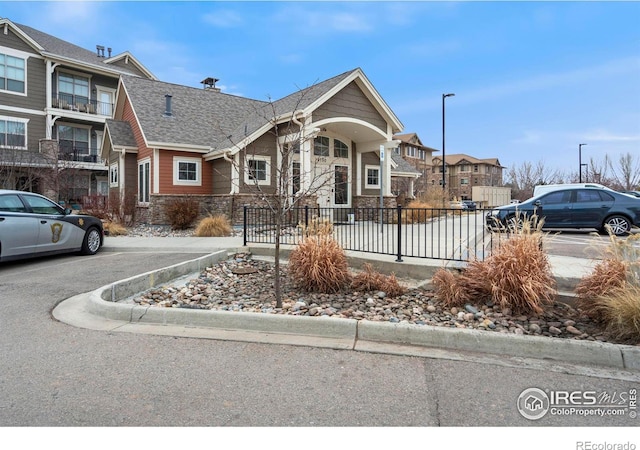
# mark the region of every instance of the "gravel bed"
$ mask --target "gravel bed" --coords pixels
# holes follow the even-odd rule
[[[203,309],[319,317],[326,316],[394,323],[404,323],[484,330],[492,332],[609,342],[617,342],[604,333],[597,324],[570,305],[558,302],[546,307],[541,315],[521,315],[488,302],[449,308],[443,305],[428,287],[422,287],[414,280],[400,280],[408,289],[404,295],[391,298],[384,292],[361,292],[350,290],[335,294],[308,293],[296,288],[287,274],[287,264],[281,265],[281,283],[283,295],[283,308],[275,308],[274,281],[274,264],[269,261],[252,258],[252,254],[242,253],[208,268],[196,278],[150,290],[132,299],[137,304],[157,307]]]
[[[127,234],[124,236],[133,237],[191,237],[195,236],[195,228],[190,228],[183,230],[176,230],[167,225],[154,225],[140,224],[133,227],[127,228]],[[241,229],[234,228],[233,232],[233,236],[242,236],[243,233]]]

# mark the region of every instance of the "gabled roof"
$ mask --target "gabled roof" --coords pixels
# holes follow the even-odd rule
[[[126,75],[121,76],[116,113],[122,108],[123,94],[129,98],[147,146],[171,149],[188,149],[204,152],[236,151],[261,136],[277,122],[288,121],[294,114],[307,115],[347,84],[357,79],[364,84],[362,70],[356,69],[339,75],[271,102],[255,100],[228,94],[212,89],[195,88]],[[386,117],[396,126],[402,125],[381,99],[378,108],[385,110]],[[171,116],[166,115],[166,95],[171,95]],[[369,96],[375,95],[370,91]]]
[[[391,175],[403,175],[405,176],[409,175],[417,176],[415,177],[421,176],[422,173],[413,166],[403,158],[401,156],[391,152],[391,156],[393,164],[391,166],[396,166],[391,168]]]
[[[105,124],[105,131],[109,136],[109,138],[114,148],[137,148],[137,144],[129,122],[123,121],[118,121],[110,119],[106,119]]]
[[[5,26],[9,27],[38,53],[43,56],[60,59],[70,63],[93,66],[93,68],[115,74],[125,73],[134,74],[139,74],[135,70],[120,66],[114,66],[112,62],[120,60],[119,56],[108,58],[98,56],[97,52],[88,50],[28,26],[20,24],[16,24],[7,19],[0,19],[0,26]],[[130,53],[126,52],[122,54],[123,58],[127,54],[131,63],[140,71],[148,77],[152,79],[156,79],[154,75],[136,59]]]
[[[121,87],[129,99],[148,147],[179,148],[190,147],[204,152],[221,145],[228,145],[230,137],[248,117],[263,108],[267,103],[222,93],[211,89],[196,88],[124,75],[121,78]],[[171,95],[171,116],[166,115],[166,95]]]
[[[392,139],[399,140],[403,143],[416,146],[416,147],[433,152],[440,151],[424,145],[423,145],[417,134],[418,133],[408,133],[402,134],[394,135]]]
[[[445,155],[445,163],[448,165],[458,165],[462,163],[466,162],[470,164],[484,164],[502,167],[500,164],[498,159],[496,158],[479,159],[465,154],[454,154],[450,155]],[[442,156],[436,156],[432,159],[442,160]]]

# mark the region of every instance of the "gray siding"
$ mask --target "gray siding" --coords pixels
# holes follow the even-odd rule
[[[9,33],[5,35],[4,33],[0,33],[0,46],[7,47],[26,52],[33,53],[34,49],[26,43],[17,35],[9,28]]]
[[[256,193],[256,187],[252,185],[248,185],[244,183],[244,163],[245,156],[258,155],[271,157],[270,174],[271,186],[260,186],[261,192],[269,194],[275,192],[275,186],[277,170],[277,152],[275,138],[272,132],[268,132],[254,141],[242,154],[240,165],[240,193]]]
[[[26,90],[27,96],[0,92],[0,105],[5,106],[43,111],[46,105],[46,89],[45,66],[44,60],[33,57],[28,57],[26,66],[27,70]]]
[[[314,122],[324,119],[336,117],[352,117],[357,118],[372,124],[380,129],[384,132],[386,132],[387,123],[370,102],[355,82],[352,82],[313,112],[313,118]]]
[[[137,66],[131,63],[125,63],[124,59],[120,60],[116,61],[118,62],[111,63],[108,65],[115,67],[113,68],[117,68],[125,70],[130,74],[134,74],[145,77],[146,79],[147,75],[144,72],[138,69]]]
[[[231,191],[231,163],[223,159],[218,159],[213,161],[212,161],[213,179],[212,194],[219,195],[228,195]]]
[[[379,188],[373,189],[366,189],[366,165],[373,165],[378,166],[380,165],[380,161],[377,154],[373,152],[362,153],[362,172],[361,176],[362,182],[362,195],[375,195],[380,193]]]

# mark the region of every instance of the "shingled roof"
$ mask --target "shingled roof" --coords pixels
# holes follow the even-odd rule
[[[289,114],[307,108],[336,86],[354,71],[349,71],[271,102],[255,100],[223,93],[212,89],[203,89],[123,75],[121,80],[149,145],[180,146],[200,147],[202,151],[229,148],[273,122],[273,118]],[[171,95],[171,116],[166,115],[166,94]]]
[[[111,142],[114,147],[128,147],[135,148],[137,145],[134,135],[129,122],[123,121],[118,121],[110,119],[106,119],[105,123],[107,132],[108,132]]]
[[[152,73],[131,55],[127,52],[122,53],[109,58],[98,56],[97,52],[88,50],[33,28],[26,25],[14,23],[7,19],[2,20],[18,28],[23,34],[43,48],[42,53],[46,53],[52,55],[75,61],[116,73],[132,74],[136,75],[140,73],[134,69],[129,69],[121,64],[117,66],[111,63],[118,60],[121,55],[125,55],[134,60],[138,69],[146,74],[151,78],[155,78]]]

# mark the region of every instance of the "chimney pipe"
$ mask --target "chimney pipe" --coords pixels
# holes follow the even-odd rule
[[[172,104],[171,106],[172,95],[168,94],[166,94],[165,97],[165,111],[164,115],[168,117],[172,116]]]
[[[107,49],[108,53],[108,57],[110,58],[112,53],[112,48],[110,47],[108,48]]]

